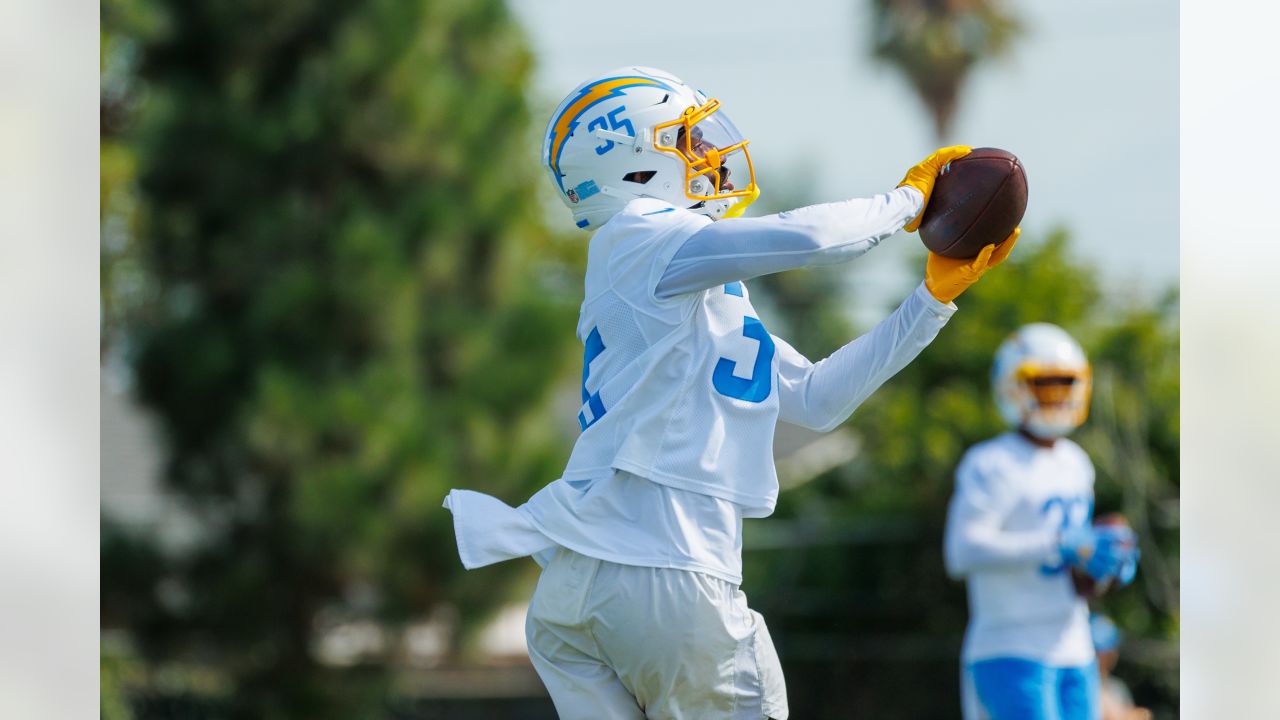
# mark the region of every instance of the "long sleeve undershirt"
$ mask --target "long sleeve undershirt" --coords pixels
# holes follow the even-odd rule
[[[774,337],[779,356],[778,384],[780,407],[779,420],[824,432],[833,429],[849,417],[855,409],[886,381],[908,364],[933,340],[955,311],[955,305],[937,302],[922,283],[899,307],[870,331],[847,344],[817,363],[812,363],[779,337]]]
[[[668,298],[762,275],[809,266],[846,262],[863,254],[897,231],[922,211],[923,197],[916,189],[906,186],[869,198],[857,198],[839,202],[814,205],[763,217],[730,219],[711,223],[688,238],[670,261],[656,288],[657,298]]]

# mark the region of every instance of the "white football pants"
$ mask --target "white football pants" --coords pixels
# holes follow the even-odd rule
[[[736,585],[705,574],[682,570],[623,565],[590,558],[560,547],[542,572],[525,621],[531,662],[548,689],[561,720],[638,720],[642,718],[670,720],[739,720],[786,719],[788,715],[785,686],[780,663],[762,616],[747,607],[746,598]]]

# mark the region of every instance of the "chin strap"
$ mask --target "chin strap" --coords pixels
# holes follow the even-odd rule
[[[736,203],[725,211],[723,218],[736,218],[741,216],[749,206],[755,202],[760,196],[761,191],[758,183],[753,186],[751,194],[742,198]]]

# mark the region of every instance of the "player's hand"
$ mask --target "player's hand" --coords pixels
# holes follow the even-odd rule
[[[921,162],[908,170],[903,180],[899,183],[898,188],[906,185],[915,188],[923,194],[923,202],[920,213],[903,228],[907,232],[915,232],[919,227],[933,190],[938,174],[947,163],[970,154],[972,148],[968,146],[949,146],[937,150]]]
[[[1089,565],[1093,565],[1095,569],[1113,578],[1118,586],[1128,585],[1135,577],[1137,564],[1140,554],[1137,543],[1136,533],[1127,526],[1104,526],[1095,528],[1097,535],[1097,542],[1093,557],[1084,569],[1092,575]]]
[[[1063,531],[1060,538],[1060,551],[1066,564],[1082,569],[1097,582],[1113,579],[1122,587],[1133,580],[1139,555],[1136,535],[1131,528],[1121,526],[1075,526]]]
[[[928,290],[939,302],[950,303],[990,269],[1000,264],[1008,257],[1020,235],[1020,228],[1016,228],[1002,243],[985,246],[978,256],[970,259],[958,259],[944,257],[929,251],[924,282]]]
[[[1134,579],[1136,575],[1137,564],[1140,558],[1140,550],[1137,545],[1135,536],[1131,545],[1120,548],[1121,560],[1120,567],[1116,574],[1115,579],[1117,586],[1122,587],[1129,585]]]

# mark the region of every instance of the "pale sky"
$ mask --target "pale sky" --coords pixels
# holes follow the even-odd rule
[[[939,146],[922,105],[897,71],[870,58],[870,0],[783,2],[756,0],[700,6],[678,1],[587,4],[562,0],[511,0],[515,12],[527,28],[537,59],[534,94],[541,118],[580,81],[629,63],[663,68],[717,98],[750,141],[760,183],[766,194],[790,177],[807,172],[815,177],[813,202],[879,193],[896,185],[907,168]],[[1178,280],[1178,6],[1168,0],[1010,2],[1027,30],[1004,59],[976,68],[963,92],[951,135],[940,143],[1003,147],[1019,155],[1027,169],[1031,200],[1022,226],[1028,240],[1061,223],[1072,231],[1076,252],[1104,267],[1105,286],[1119,293],[1156,293]],[[861,260],[858,275],[874,294],[898,294],[906,281],[902,256],[917,249],[916,238],[901,234]]]

